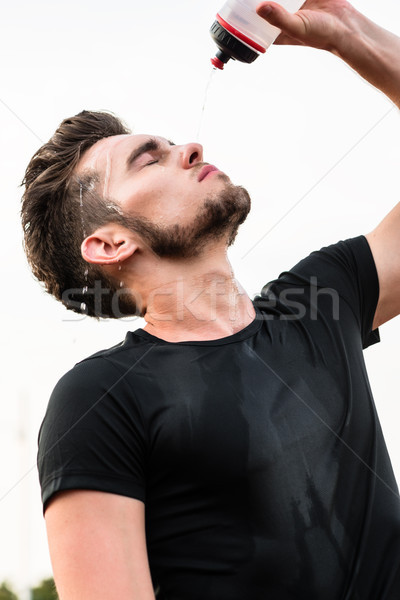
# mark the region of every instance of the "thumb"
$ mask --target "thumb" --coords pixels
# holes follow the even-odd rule
[[[306,32],[303,20],[290,13],[277,3],[273,2],[262,2],[256,9],[257,14],[271,24],[279,28],[286,34],[290,36],[301,40]]]

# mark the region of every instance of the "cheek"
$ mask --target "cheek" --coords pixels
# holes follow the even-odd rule
[[[121,183],[114,197],[123,209],[132,213],[137,213],[144,217],[154,220],[160,223],[167,223],[171,224],[178,221],[182,223],[186,218],[190,219],[197,211],[199,199],[202,195],[196,185],[192,185],[187,181],[180,181],[165,172],[162,166],[155,177],[154,175],[151,181],[137,180],[133,183],[128,181]]]
[[[161,202],[162,194],[162,189],[158,186],[154,184],[150,185],[139,181],[134,183],[129,182],[125,182],[119,185],[114,197],[123,210],[139,214],[145,216],[157,205]]]

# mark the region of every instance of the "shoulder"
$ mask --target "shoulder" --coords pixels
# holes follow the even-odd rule
[[[124,341],[110,348],[99,351],[81,360],[62,376],[54,388],[52,398],[61,396],[66,393],[70,395],[79,391],[79,395],[86,395],[92,391],[110,390],[110,386],[115,386],[129,374],[134,373],[134,368],[148,352],[150,346],[133,333],[129,332]]]
[[[322,288],[330,288],[336,291],[343,299],[352,304],[359,298],[368,295],[372,304],[376,304],[379,294],[379,282],[374,260],[367,239],[363,236],[359,236],[330,245],[313,252],[301,260],[289,270],[281,273],[279,277],[264,286],[261,295],[271,291],[278,292],[283,289],[292,287],[301,288],[305,291],[310,288],[318,290]]]
[[[113,348],[99,352],[78,363],[59,380],[51,396],[39,433],[38,467],[44,503],[56,492],[67,489],[92,489],[117,493],[143,499],[143,463],[147,445],[146,422],[132,376],[135,363],[146,352],[127,341]]]
[[[63,375],[54,388],[50,398],[42,427],[42,434],[49,426],[58,428],[68,429],[69,425],[84,417],[85,421],[93,424],[97,420],[108,418],[116,419],[116,408],[123,409],[120,413],[121,416],[128,406],[130,410],[137,418],[141,416],[140,406],[137,400],[135,380],[142,360],[146,355],[151,347],[133,334],[128,333],[125,340],[120,344],[98,352],[84,359]]]
[[[318,278],[322,285],[334,285],[350,278],[356,273],[374,280],[378,285],[377,275],[374,260],[368,242],[364,236],[359,236],[354,238],[343,240],[325,247],[313,252],[298,263],[287,272],[281,274],[279,279],[286,279],[289,275],[309,278],[313,276]]]
[[[305,309],[309,309],[311,321],[320,321],[319,316],[323,314],[342,328],[346,326],[345,314],[354,320],[362,336],[364,347],[380,340],[377,332],[372,333],[374,317],[379,297],[379,281],[372,252],[365,236],[358,236],[320,249],[313,252],[289,270],[281,273],[278,279],[270,282],[263,288],[260,296],[255,299],[261,307],[272,300],[278,305],[283,313],[288,313],[290,318],[297,319],[304,314]],[[302,310],[293,314],[295,308],[300,305]]]

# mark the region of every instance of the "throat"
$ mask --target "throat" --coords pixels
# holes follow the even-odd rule
[[[157,337],[170,342],[215,340],[233,335],[248,326],[255,319],[255,311],[251,300],[237,281],[231,278],[214,276],[190,285],[183,280],[179,280],[153,291],[152,297],[144,316],[146,323],[144,330]]]

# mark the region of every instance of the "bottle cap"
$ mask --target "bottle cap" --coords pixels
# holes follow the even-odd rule
[[[225,28],[217,19],[210,28],[210,33],[219,50],[214,58],[211,59],[213,66],[222,70],[225,64],[231,59],[237,60],[241,62],[251,63],[259,56],[259,52],[254,50],[240,40]]]

